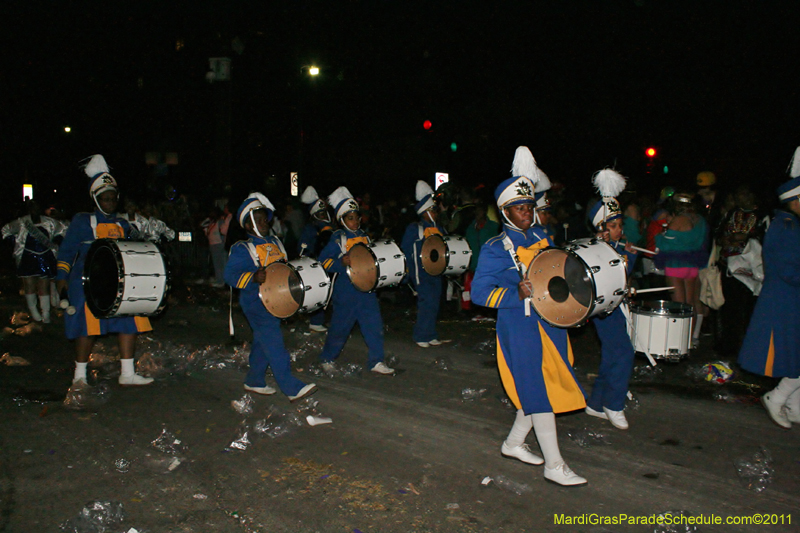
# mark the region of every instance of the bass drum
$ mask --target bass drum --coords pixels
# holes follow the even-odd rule
[[[556,327],[566,328],[581,325],[591,317],[608,315],[622,302],[627,292],[626,260],[605,242],[595,239],[580,239],[569,243],[562,248],[546,248],[536,255],[528,267],[526,276],[533,284],[532,305],[543,320]]]
[[[472,252],[467,241],[463,237],[455,235],[431,235],[423,241],[420,254],[420,261],[425,272],[432,276],[437,276],[442,274],[456,276],[463,274],[468,268],[472,256]]]
[[[97,239],[90,247],[86,257],[82,279],[86,303],[92,314],[98,318],[106,318],[156,315],[165,309],[169,287],[169,269],[165,258],[156,243],[146,242],[123,241],[112,239]]]
[[[651,355],[655,358],[676,362],[689,355],[691,343],[693,307],[684,303],[669,301],[659,300],[631,304],[630,309],[629,334],[634,347],[635,351]]]
[[[367,244],[359,243],[353,246],[349,251],[351,265],[347,269],[347,273],[355,288],[363,292],[370,292],[381,288],[394,286],[400,283],[406,272],[406,260],[405,256],[397,244],[391,240],[380,240]]]
[[[259,295],[264,305],[271,314],[278,318],[287,318],[298,312],[305,313],[311,313],[328,305],[332,290],[332,284],[327,273],[319,262],[313,259],[302,257],[286,263],[281,261],[271,263],[265,268],[266,277],[265,282],[260,286]]]

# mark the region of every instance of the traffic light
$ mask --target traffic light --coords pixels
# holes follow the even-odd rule
[[[450,145],[450,149],[452,152],[456,152],[457,150],[457,146],[456,142],[452,142]]]
[[[430,130],[432,127],[432,122],[429,120],[425,120],[423,123],[423,128],[426,130]]]
[[[656,149],[652,147],[648,147],[645,152],[648,157],[653,158],[656,156]]]

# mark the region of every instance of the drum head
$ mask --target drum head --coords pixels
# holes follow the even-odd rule
[[[531,301],[536,311],[546,322],[558,327],[571,327],[580,324],[587,319],[592,310],[594,299],[594,288],[591,275],[583,261],[575,255],[565,250],[550,248],[539,253],[531,262],[528,268],[527,277],[532,282],[534,291]]]
[[[84,267],[83,279],[84,291],[87,305],[94,316],[98,318],[105,318],[113,315],[121,301],[122,291],[120,280],[124,277],[124,272],[120,262],[117,248],[105,238],[94,242],[87,255]]]
[[[377,285],[378,281],[378,268],[374,254],[366,245],[359,243],[352,247],[349,251],[350,260],[351,264],[347,271],[352,283],[359,291],[366,292],[372,291]]]
[[[423,241],[420,257],[423,269],[431,276],[437,276],[442,274],[445,270],[447,266],[447,248],[443,238],[439,235],[431,235]]]
[[[287,318],[293,315],[302,306],[304,294],[302,283],[293,269],[285,263],[277,262],[266,266],[266,280],[260,287],[260,296],[264,305],[271,314],[278,318]]]

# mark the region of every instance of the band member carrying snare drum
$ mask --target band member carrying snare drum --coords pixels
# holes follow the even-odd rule
[[[121,373],[118,380],[121,385],[146,385],[152,382],[152,378],[144,377],[135,373],[134,358],[137,334],[153,330],[147,317],[124,317],[98,318],[93,315],[86,303],[82,279],[84,272],[86,257],[93,241],[97,239],[130,239],[131,227],[128,222],[116,215],[119,195],[117,183],[110,173],[103,156],[98,154],[91,157],[84,170],[89,179],[89,193],[96,207],[94,213],[79,213],[73,218],[59,250],[56,276],[59,293],[67,290],[70,304],[75,310],[74,314],[65,313],[65,329],[67,338],[76,342],[76,366],[72,385],[81,386],[86,384],[86,371],[90,354],[98,336],[113,333],[118,334],[121,368]]]
[[[310,219],[303,229],[298,244],[298,256],[305,257],[318,258],[322,249],[328,241],[335,228],[331,220],[327,202],[320,198],[314,186],[308,186],[301,196],[301,201],[309,207]],[[315,332],[324,332],[328,329],[324,326],[325,314],[325,308],[322,308],[309,315],[309,330]]]

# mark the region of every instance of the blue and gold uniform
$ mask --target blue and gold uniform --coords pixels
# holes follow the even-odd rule
[[[488,241],[483,246],[472,287],[472,301],[479,305],[498,309],[497,322],[498,366],[503,385],[511,401],[526,414],[551,412],[562,413],[584,408],[586,404],[583,392],[573,372],[573,353],[566,330],[552,327],[532,311],[531,316],[525,316],[524,301],[519,299],[518,290],[520,275],[510,254],[505,248],[504,239],[508,236],[522,264],[527,266],[538,251],[553,244],[540,226],[534,226],[523,232],[506,224],[504,232]]]
[[[800,298],[800,146],[795,152],[790,169],[791,179],[777,189],[778,196],[783,205],[776,215],[765,235],[762,253],[764,268],[764,281],[738,357],[739,364],[746,370],[766,376],[782,378],[776,388],[763,395],[761,401],[772,421],[783,428],[790,429],[792,424],[800,424],[800,308],[797,303]]]
[[[436,327],[442,294],[443,286],[442,276],[431,276],[421,266],[420,253],[424,240],[433,235],[443,235],[446,231],[441,227],[423,215],[423,220],[408,225],[401,242],[401,248],[405,255],[409,267],[408,280],[414,287],[417,293],[417,316],[412,335],[415,343],[426,343],[439,338]]]
[[[275,391],[266,386],[265,376],[267,368],[271,368],[276,382],[281,391],[292,400],[297,399],[302,390],[313,391],[313,385],[308,386],[291,374],[291,362],[290,355],[285,347],[279,319],[268,312],[259,295],[260,284],[254,278],[259,269],[277,261],[286,261],[286,255],[282,243],[275,237],[250,234],[248,240],[235,243],[231,248],[230,254],[224,270],[224,280],[229,286],[240,290],[239,298],[240,304],[253,332],[253,343],[249,358],[249,369],[245,381],[245,389],[269,395]],[[268,213],[267,220],[271,218],[274,207],[262,194],[253,193],[244,201],[237,214],[240,225],[244,228],[247,218],[252,222],[254,232],[258,233],[257,225],[252,213],[262,209]]]
[[[132,230],[128,221],[115,215],[107,215],[98,209],[93,213],[79,213],[74,216],[59,249],[56,280],[68,280],[68,296],[70,303],[77,310],[74,315],[65,314],[65,330],[67,338],[72,339],[88,336],[104,335],[108,333],[119,333],[134,334],[153,330],[147,317],[96,318],[89,309],[86,303],[82,279],[86,256],[93,241],[97,239],[128,239]]]
[[[738,359],[742,368],[762,376],[800,378],[800,308],[797,304],[800,299],[800,219],[795,214],[779,210],[766,233],[762,253],[764,268],[764,282],[753,313]]]
[[[319,358],[324,362],[331,362],[339,356],[354,326],[357,322],[368,348],[367,368],[372,369],[384,360],[384,328],[378,298],[374,292],[362,292],[355,288],[347,274],[347,269],[341,261],[342,257],[357,243],[369,244],[369,237],[360,228],[355,232],[343,227],[333,233],[328,243],[320,254],[319,259],[326,271],[335,277],[332,299],[333,303],[333,310],[325,344]]]

